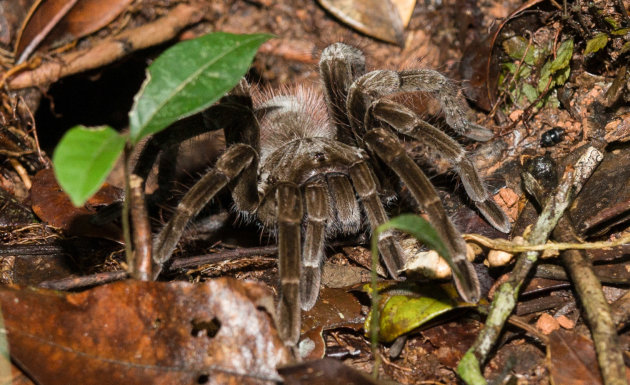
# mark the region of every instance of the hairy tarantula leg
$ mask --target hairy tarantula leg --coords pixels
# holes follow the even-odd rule
[[[284,182],[277,186],[275,197],[277,208],[278,245],[279,273],[280,280],[279,299],[277,311],[279,321],[278,330],[280,336],[286,344],[295,345],[298,341],[300,334],[301,313],[300,306],[300,292],[299,294],[301,264],[300,255],[302,208],[302,200],[299,188],[295,184]]]
[[[371,114],[379,120],[385,122],[401,133],[415,138],[436,151],[452,164],[453,168],[459,176],[468,195],[491,225],[500,231],[506,233],[510,231],[510,224],[506,215],[497,205],[487,191],[473,163],[469,160],[463,147],[455,140],[437,128],[421,119],[411,110],[400,104],[390,100],[383,100],[376,101],[370,108]]]
[[[427,214],[431,223],[434,227],[449,250],[454,265],[453,278],[459,294],[467,302],[477,302],[480,297],[480,288],[477,275],[472,265],[466,258],[466,245],[463,239],[448,217],[433,186],[418,166],[408,155],[396,137],[390,132],[383,128],[375,128],[366,134],[364,138],[368,146],[398,175]]]
[[[160,266],[170,259],[171,255],[180,239],[186,225],[214,196],[218,192],[232,180],[238,177],[248,179],[250,184],[255,187],[255,174],[247,171],[250,165],[257,161],[257,155],[254,149],[247,145],[240,144],[231,146],[218,159],[215,167],[203,176],[188,192],[179,203],[173,216],[158,234],[153,243],[154,254],[153,259]],[[159,269],[156,274],[159,274]]]
[[[450,80],[437,71],[426,69],[413,70],[397,72],[388,70],[379,70],[370,72],[357,79],[350,87],[346,104],[350,123],[355,132],[361,132],[361,126],[369,116],[366,112],[373,101],[381,97],[399,92],[428,92],[437,96],[444,111],[447,123],[459,133],[477,141],[487,141],[493,137],[493,132],[468,120],[466,116],[467,108],[457,93],[456,88]],[[368,123],[363,127],[372,127]]]
[[[319,67],[320,76],[322,80],[324,92],[330,116],[337,127],[337,135],[339,140],[347,144],[355,144],[354,136],[350,130],[350,126],[346,112],[346,99],[349,87],[355,79],[365,73],[365,58],[362,52],[357,48],[341,43],[334,43],[323,50],[320,58]]]
[[[300,286],[301,308],[304,310],[310,310],[314,305],[317,299],[319,293],[321,278],[321,265],[324,255],[325,227],[329,217],[329,208],[330,206],[329,195],[323,183],[314,183],[305,185],[304,191],[306,206],[306,226],[305,241],[302,254],[303,264],[302,278]]]
[[[416,91],[430,92],[437,95],[445,114],[447,124],[461,134],[477,141],[486,141],[490,139],[494,136],[493,132],[468,120],[466,113],[467,109],[461,97],[458,96],[457,89],[452,81],[439,72],[428,69],[417,69],[413,70],[400,71],[399,75],[401,80],[401,91],[411,92]]]
[[[351,166],[349,170],[353,183],[367,214],[372,230],[384,223],[387,222],[388,218],[377,191],[377,185],[372,172],[363,160]],[[404,264],[404,255],[394,235],[391,231],[386,231],[380,235],[378,242],[378,246],[388,271],[393,278],[397,279]]]
[[[327,180],[332,201],[330,206],[331,210],[331,218],[336,217],[341,227],[341,232],[349,234],[356,233],[359,229],[361,215],[358,203],[356,199],[354,190],[348,179],[345,175],[329,175]]]

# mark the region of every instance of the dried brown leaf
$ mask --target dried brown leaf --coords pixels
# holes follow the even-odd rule
[[[332,14],[346,24],[365,34],[388,42],[400,45],[404,45],[403,28],[403,23],[401,19],[401,14],[391,0],[319,0],[319,3]]]
[[[15,56],[18,64],[26,60],[37,47],[48,35],[51,31],[70,10],[76,4],[78,0],[41,0],[35,2],[32,6],[20,30],[15,47]]]
[[[358,370],[351,368],[336,360],[330,359],[319,360],[301,363],[294,365],[281,368],[278,370],[283,377],[285,385],[327,385],[334,384],[357,385],[368,385],[385,384],[380,380],[372,379],[369,374],[360,372]]]
[[[131,4],[132,0],[110,0],[106,1],[98,0],[79,0],[73,8],[60,21],[45,40],[44,45],[56,45],[60,43],[77,39],[95,32],[109,24]]]
[[[74,207],[69,198],[60,188],[51,169],[40,170],[32,179],[31,197],[32,209],[41,220],[61,229],[70,234],[94,237],[120,241],[122,237],[120,230],[117,226],[110,224],[99,226],[91,223],[91,219],[97,211],[91,206],[104,205],[123,199],[121,189],[106,184],[82,207]]]
[[[309,360],[323,358],[325,351],[325,342],[322,334],[325,330],[329,330],[339,328],[350,328],[356,330],[362,329],[365,318],[361,311],[361,305],[356,297],[350,293],[346,289],[324,288],[320,292],[318,300],[312,309],[302,313],[302,336],[300,344],[300,355],[302,359]]]
[[[279,379],[275,366],[288,363],[288,351],[278,336],[268,314],[259,309],[259,304],[270,301],[271,294],[258,284],[241,282],[226,278],[194,285],[184,282],[149,282],[125,281],[99,287],[79,293],[61,293],[55,291],[4,287],[0,289],[0,304],[2,308],[12,357],[39,384],[188,384],[192,383],[223,384],[231,383],[248,384],[271,383]]]
[[[594,346],[590,339],[576,333],[560,329],[549,334],[549,342],[547,348],[547,357],[548,367],[551,375],[552,383],[556,385],[576,385],[585,384],[593,385],[602,384],[601,376],[596,358]]]

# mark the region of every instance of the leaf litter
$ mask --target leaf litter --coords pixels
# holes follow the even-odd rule
[[[588,71],[581,71],[582,62],[571,62],[571,76],[558,92],[559,108],[541,108],[527,121],[520,121],[510,129],[506,130],[497,142],[504,142],[500,147],[493,143],[487,146],[479,146],[478,151],[487,150],[493,155],[490,145],[500,148],[501,162],[495,162],[493,170],[506,179],[509,187],[521,199],[523,195],[515,170],[520,168],[522,158],[529,158],[549,151],[556,160],[577,148],[585,138],[603,138],[609,142],[615,141],[607,157],[614,154],[620,162],[627,158],[627,150],[618,144],[627,139],[627,130],[623,129],[627,120],[627,111],[611,108],[601,114],[594,103],[603,100],[608,85],[615,76],[623,79],[623,71],[616,71],[615,61],[605,67],[599,67],[597,63],[607,62],[607,55],[622,52],[619,35],[614,34],[622,24],[617,19],[617,29],[605,30],[608,40],[607,44],[588,54],[584,63]],[[411,333],[400,357],[383,363],[380,371],[401,382],[410,383],[431,379],[448,383],[455,381],[451,364],[459,359],[456,353],[451,358],[445,349],[449,348],[449,338],[466,340],[463,326],[476,321],[477,316],[473,313],[449,323],[433,327],[419,333]],[[232,16],[218,21],[216,28],[238,32],[251,32],[255,26],[268,26],[267,20],[275,20],[272,32],[285,41],[290,40],[292,44],[284,46],[302,53],[312,52],[311,35],[290,17],[260,0],[253,11],[251,3],[234,6]],[[593,228],[594,238],[605,240],[607,236],[616,237],[623,231],[627,210],[624,194],[611,194],[612,199],[606,198],[605,193],[612,190],[597,186],[589,199],[579,197],[585,201],[577,205],[581,208],[571,213],[587,219],[588,229]],[[425,55],[425,62],[432,66],[436,61],[445,72],[453,72],[453,62],[467,62],[468,58],[452,47],[475,43],[478,31],[490,25],[486,7],[480,14],[476,4],[470,14],[475,15],[467,25],[472,26],[463,33],[469,39],[460,41],[448,36],[444,37],[445,27],[434,27],[434,35],[428,35],[427,44],[442,48],[443,52],[432,55]],[[502,352],[522,353],[526,357],[532,345],[529,337],[509,342],[498,349],[497,357],[492,359],[485,373],[489,379],[504,372],[506,381],[512,372],[535,383],[550,379],[545,374],[545,361],[524,360],[528,365],[509,366],[509,355]],[[286,81],[287,76],[294,76],[300,82],[312,75],[312,69],[298,60],[294,61],[285,59],[289,56],[286,52],[282,56],[271,50],[253,66],[261,74],[264,82],[276,85]],[[328,16],[322,9],[306,4],[295,13],[302,23],[315,26],[315,30],[338,31],[338,36],[347,32]],[[411,42],[420,35],[421,28],[432,28],[432,20],[444,22],[443,8],[430,8],[436,5],[429,5],[427,9],[417,7],[406,32]],[[377,60],[390,60],[414,56],[408,48],[394,52],[391,46],[370,43],[368,48],[380,54],[369,54]],[[551,148],[544,149],[539,146],[541,134],[556,126],[562,127],[566,133],[564,140]],[[337,329],[333,327],[323,335],[329,348],[345,338],[357,338],[356,333],[350,329]],[[226,275],[237,275],[241,277],[260,276],[249,271],[247,265],[241,262],[243,267],[239,267],[237,271],[232,271],[226,263],[224,267],[215,265],[215,272],[224,269]],[[598,13],[584,11],[586,25],[617,15],[609,7],[602,7],[601,20],[596,20]],[[348,363],[366,370],[371,370],[370,364],[364,364],[374,358],[365,350],[358,357],[347,359]],[[513,111],[508,109],[497,112],[497,128],[510,126]],[[427,339],[443,350],[422,355],[419,343]],[[465,1],[450,6],[451,18],[459,12],[464,13],[470,10],[470,4]],[[506,25],[514,36],[528,36],[519,29],[519,17],[515,17]],[[621,172],[626,167],[617,167],[618,174],[611,180],[612,186],[621,187],[627,179]],[[583,55],[588,37],[574,40],[574,51]],[[551,13],[549,8],[536,7],[529,2],[533,14],[544,15]],[[603,250],[609,259],[628,252],[623,250]],[[618,104],[623,103],[628,91],[621,87],[621,91],[615,93]],[[482,59],[498,57],[497,52],[501,47],[498,41],[491,56],[486,49]],[[521,4],[504,4],[504,16]],[[236,236],[229,234],[222,245],[233,246]],[[192,274],[186,278],[193,280],[204,280],[203,274]],[[577,362],[568,358],[561,363],[570,368]],[[524,202],[523,198],[516,205],[520,207],[522,217]],[[496,73],[491,75],[487,82],[495,82]],[[567,100],[564,95],[568,89],[573,95]],[[470,327],[466,331],[472,333],[478,332],[477,328]],[[602,175],[599,180],[605,187],[606,176]],[[541,35],[549,25],[542,22]],[[324,328],[328,321],[322,321],[318,327]],[[555,308],[556,312],[563,312],[562,305]],[[197,330],[213,330],[210,325]],[[435,37],[438,32],[442,34],[441,41]],[[380,67],[380,63],[372,63],[373,67]],[[381,352],[388,351],[386,346],[381,348]],[[352,35],[353,39],[362,39],[357,35]],[[440,25],[451,25],[448,20]],[[597,234],[597,229],[608,233]],[[495,272],[491,272],[493,278],[499,275]],[[442,328],[446,328],[444,332],[437,333]],[[560,381],[559,377],[554,377],[554,381]],[[595,1],[595,6],[602,4]],[[461,353],[465,348],[458,349]]]

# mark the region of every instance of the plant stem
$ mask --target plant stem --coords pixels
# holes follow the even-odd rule
[[[123,158],[124,177],[125,185],[125,197],[123,201],[122,214],[122,228],[125,245],[125,252],[128,269],[133,269],[134,264],[134,260],[131,239],[131,233],[129,215],[129,201],[131,193],[130,192],[130,156],[132,148],[132,144],[128,143],[124,147]]]

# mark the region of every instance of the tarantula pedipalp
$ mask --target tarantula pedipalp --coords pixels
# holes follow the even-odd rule
[[[431,70],[365,72],[365,58],[359,49],[340,43],[326,47],[321,56],[320,69],[328,112],[316,94],[302,90],[293,95],[275,96],[254,107],[245,81],[207,112],[208,121],[225,132],[227,148],[214,167],[184,196],[172,218],[156,237],[154,259],[159,265],[168,260],[177,243],[186,224],[221,188],[230,187],[237,211],[258,220],[278,235],[280,294],[278,309],[280,335],[294,345],[300,336],[300,309],[310,309],[318,297],[325,240],[336,236],[357,233],[363,225],[360,203],[372,229],[388,220],[380,194],[380,161],[392,170],[409,189],[445,242],[455,263],[454,279],[459,293],[465,300],[476,302],[479,297],[479,286],[475,271],[465,257],[465,243],[447,216],[431,183],[402,147],[398,135],[406,135],[425,142],[450,160],[461,178],[467,192],[484,216],[498,229],[508,232],[509,222],[487,193],[474,167],[459,144],[441,131],[423,121],[411,109],[383,97],[394,93],[422,91],[434,93],[441,102],[448,123],[461,133],[475,139],[489,139],[491,132],[467,120],[451,83],[439,73]],[[396,279],[403,265],[404,255],[394,234],[390,232],[381,235],[378,241],[379,249],[389,273]]]

